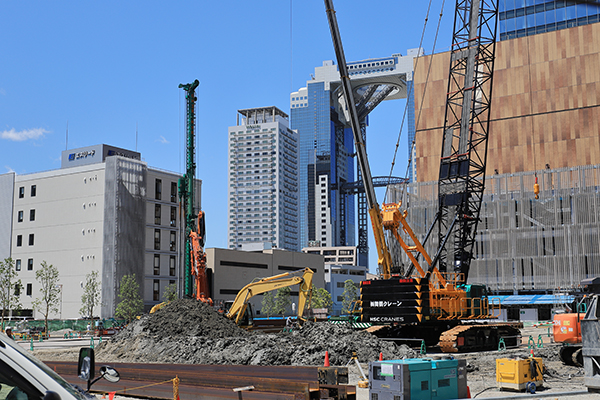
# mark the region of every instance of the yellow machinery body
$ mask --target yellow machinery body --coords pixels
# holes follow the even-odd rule
[[[515,359],[507,359],[509,358],[496,359],[496,375],[497,385],[499,389],[525,390],[530,382],[534,383],[536,388],[543,385],[543,360],[539,357],[531,357],[524,359],[519,358]]]

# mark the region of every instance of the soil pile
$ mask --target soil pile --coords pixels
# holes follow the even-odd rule
[[[272,365],[323,365],[325,351],[329,352],[331,365],[345,365],[355,351],[361,362],[377,360],[381,351],[385,359],[397,359],[405,357],[416,357],[416,353],[406,346],[398,346],[393,343],[380,340],[368,332],[362,331],[354,331],[348,328],[328,323],[307,323],[290,333],[265,334],[257,332],[246,332],[208,306],[193,300],[184,299],[173,302],[155,313],[147,315],[132,323],[123,331],[110,340],[102,343],[96,350],[99,359],[109,359],[115,362],[145,362],[168,363]]]

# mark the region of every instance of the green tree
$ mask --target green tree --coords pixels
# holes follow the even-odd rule
[[[59,273],[58,268],[42,260],[41,269],[36,270],[36,279],[40,284],[40,296],[33,301],[33,307],[37,310],[44,316],[45,324],[45,332],[48,333],[48,317],[51,312],[57,313],[59,311],[61,288],[58,284],[59,282]]]
[[[261,312],[262,314],[266,314],[268,318],[272,315],[276,313],[274,313],[275,303],[274,296],[272,291],[271,291],[264,293],[262,302],[261,303]]]
[[[291,297],[291,289],[288,287],[284,287],[278,289],[274,299],[275,303],[273,311],[274,314],[278,314],[285,315],[286,310],[292,304]]]
[[[83,288],[83,293],[81,299],[82,306],[79,311],[80,315],[84,318],[89,318],[92,325],[93,321],[94,308],[100,305],[101,297],[100,286],[101,288],[101,283],[98,278],[98,271],[93,271],[87,274]]]
[[[310,308],[326,308],[330,310],[333,303],[331,295],[326,289],[322,288],[316,288],[313,284],[312,289],[312,295]]]
[[[172,283],[167,286],[166,286],[162,297],[164,301],[169,302],[177,300],[178,296],[177,287],[176,283]]]
[[[16,279],[18,274],[15,268],[15,263],[13,259],[9,257],[0,262],[0,308],[2,308],[1,323],[4,325],[5,315],[8,310],[20,309],[21,305],[19,300],[22,287],[21,281],[20,279]]]
[[[352,303],[358,299],[358,295],[359,291],[356,285],[352,280],[349,279],[344,282],[344,290],[342,294],[342,314],[347,314],[351,312],[352,307]]]
[[[121,279],[118,298],[121,300],[116,309],[115,315],[124,319],[129,323],[138,315],[142,314],[143,308],[143,300],[140,294],[140,289],[134,274],[129,275],[124,275]]]

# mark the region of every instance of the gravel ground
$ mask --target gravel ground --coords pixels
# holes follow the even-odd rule
[[[325,351],[329,351],[330,365],[345,366],[355,351],[364,371],[368,375],[368,362],[378,360],[381,351],[384,360],[419,357],[417,353],[408,347],[381,340],[366,331],[354,331],[341,326],[327,323],[305,323],[301,329],[296,329],[291,333],[264,334],[257,332],[247,332],[237,327],[233,322],[218,314],[210,307],[192,300],[179,300],[150,315],[146,315],[131,324],[119,334],[96,347],[97,362],[127,362],[215,364],[276,365],[323,365]],[[453,355],[468,360],[467,380],[472,396],[476,398],[502,397],[518,393],[496,390],[496,358],[525,358],[530,355],[526,345],[516,349]],[[564,365],[557,356],[560,344],[544,343],[543,348],[534,348],[535,355],[543,359],[545,368],[544,379],[544,388],[537,391],[554,399],[562,399],[552,393],[581,391],[586,390],[583,381],[583,369]],[[34,350],[34,355],[43,360],[77,360],[78,349],[61,350]],[[361,378],[358,368],[352,363],[349,368],[350,384],[356,384]],[[530,335],[537,339],[538,335],[547,333],[547,329],[526,328],[522,333],[525,339]],[[359,399],[368,399],[368,389],[357,389]],[[587,395],[567,398],[600,399],[600,395]],[[441,354],[430,353],[424,357],[434,357]]]

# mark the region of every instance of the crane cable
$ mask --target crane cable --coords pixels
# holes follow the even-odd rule
[[[534,133],[535,129],[534,128],[533,115],[534,117],[533,104],[533,95],[532,80],[531,65],[532,61],[531,58],[530,45],[529,35],[528,34],[527,39],[528,68],[529,88],[530,110],[531,130],[530,136],[532,140],[531,145],[532,143],[533,163],[535,181],[534,184],[534,189],[535,199],[539,199],[539,195],[540,189],[538,182],[537,170],[536,165],[536,152],[534,140],[535,140]]]
[[[413,82],[407,94],[407,101],[405,107],[396,145],[388,179],[388,183],[384,197],[384,202],[386,198],[387,200],[389,184],[391,180],[400,143],[403,128],[409,105],[408,99],[409,99],[414,90],[414,76],[421,57],[421,52],[425,32],[429,16],[432,1],[430,0],[428,6],[420,41],[417,55],[415,58],[415,62],[413,70]],[[427,85],[429,81],[430,71],[431,73],[432,62],[430,62],[425,83],[417,120],[415,123],[415,136],[422,111],[422,107],[427,89]],[[445,0],[443,0],[442,3],[437,26],[432,50],[431,54],[433,55],[437,41],[445,4]],[[413,138],[413,142],[410,146],[408,165],[405,174],[405,178],[407,178],[412,158],[412,153],[416,142]],[[403,186],[400,198],[402,198],[404,190]]]

